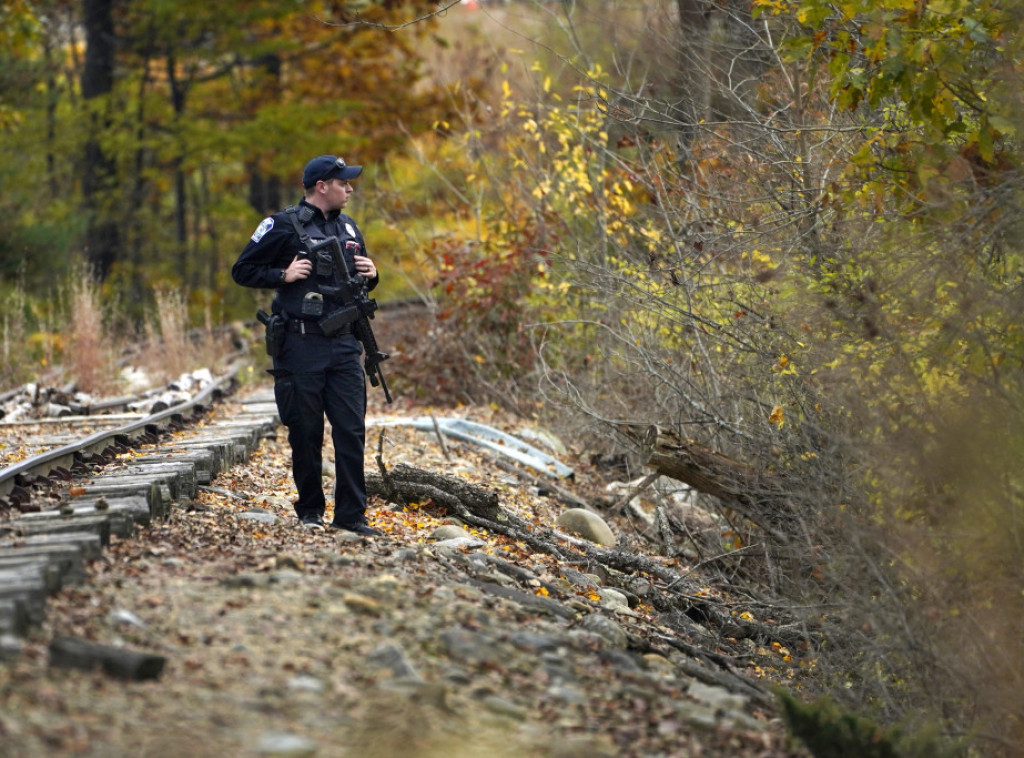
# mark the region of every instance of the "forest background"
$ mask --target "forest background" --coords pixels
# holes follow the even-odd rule
[[[230,283],[229,268],[262,216],[298,200],[300,167],[312,156],[331,152],[366,166],[351,207],[384,275],[379,301],[415,298],[430,307],[431,344],[405,345],[390,367],[398,391],[427,403],[494,403],[546,422],[593,453],[623,453],[634,477],[644,472],[636,431],[653,425],[746,467],[744,497],[717,505],[731,525],[713,558],[723,581],[765,615],[795,619],[806,649],[792,688],[917,734],[928,728],[986,754],[1018,754],[1024,735],[1024,466],[1020,129],[1022,109],[1020,5],[989,0],[689,0],[484,3],[143,0],[4,0],[0,6],[0,291],[4,388],[56,369],[93,392],[116,388],[118,370],[82,356],[108,355],[145,333],[250,320],[262,298]]]

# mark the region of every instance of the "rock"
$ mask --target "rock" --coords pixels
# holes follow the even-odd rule
[[[631,577],[628,581],[628,589],[641,600],[647,598],[651,593],[653,589],[653,585],[649,579],[642,577]]]
[[[301,558],[289,553],[281,553],[275,556],[274,561],[275,567],[280,570],[286,569],[290,569],[301,572],[305,572],[305,566],[304,562]]]
[[[494,647],[494,641],[490,636],[480,632],[475,632],[459,627],[454,627],[444,631],[439,635],[439,640],[448,656],[454,660],[473,665],[496,665],[502,663],[504,657],[503,653]]]
[[[668,677],[675,677],[675,668],[669,660],[660,654],[654,653],[646,653],[642,658],[648,671],[661,676]]]
[[[457,538],[448,539],[435,543],[435,547],[441,551],[457,551],[466,548],[472,548],[486,546],[486,541],[477,538],[469,537],[455,537]]]
[[[515,434],[523,439],[528,441],[542,444],[555,454],[563,456],[568,454],[568,450],[562,441],[552,433],[545,429],[534,427],[525,427],[516,430]]]
[[[265,524],[275,524],[280,521],[274,514],[261,510],[251,510],[236,515],[238,519],[253,521]]]
[[[318,753],[318,745],[312,740],[303,736],[289,733],[265,733],[260,737],[255,749],[256,753],[262,756],[271,756],[275,758],[310,758]]]
[[[712,709],[706,706],[692,703],[679,703],[676,705],[677,711],[677,716],[684,721],[687,725],[711,731],[716,730],[719,726],[719,721],[716,712]]]
[[[178,390],[182,392],[188,392],[192,390],[195,385],[195,381],[191,375],[187,373],[184,373],[167,385],[168,389],[173,390]]]
[[[397,645],[389,643],[376,648],[369,656],[367,661],[376,667],[388,669],[396,678],[416,680],[422,680],[421,676],[409,659],[403,649]]]
[[[387,597],[392,595],[401,588],[402,582],[400,578],[392,574],[382,574],[372,579],[369,586],[378,597]]]
[[[412,562],[420,558],[420,551],[414,548],[402,548],[394,553],[392,557],[394,563]]]
[[[631,613],[627,596],[623,593],[615,589],[604,587],[599,587],[597,592],[601,599],[600,602],[602,606],[614,611],[629,614]]]
[[[619,751],[615,749],[604,740],[596,736],[582,735],[571,735],[551,746],[550,752],[546,753],[551,758],[614,758],[619,755]]]
[[[110,612],[109,618],[112,624],[117,625],[126,624],[141,629],[147,629],[147,624],[135,614],[130,611],[123,609],[115,609]]]
[[[629,651],[613,648],[609,648],[599,652],[598,656],[602,663],[612,666],[619,671],[626,672],[635,672],[639,673],[643,671],[641,665],[637,656]]]
[[[616,623],[600,613],[594,613],[584,618],[580,625],[580,628],[600,637],[615,648],[624,649],[628,646],[628,638],[624,630]]]
[[[571,659],[567,657],[563,651],[559,650],[557,651],[547,651],[541,654],[540,658],[541,664],[541,668],[544,672],[553,682],[560,683],[574,683],[579,680],[571,665]]]
[[[586,695],[580,688],[561,684],[557,684],[548,688],[547,693],[548,697],[567,705],[581,705],[587,701]]]
[[[495,694],[489,694],[482,699],[482,703],[488,710],[497,715],[506,717],[516,720],[525,720],[528,714],[527,710],[512,701]]]
[[[269,575],[269,580],[271,584],[292,584],[302,580],[306,577],[302,571],[286,568],[275,571]]]
[[[221,585],[231,588],[254,588],[265,587],[270,584],[270,578],[267,574],[247,573],[241,573],[235,575],[224,577],[220,582]]]
[[[450,688],[444,683],[405,678],[396,678],[377,683],[380,688],[394,694],[403,696],[413,703],[447,711],[451,711],[450,694]]]
[[[600,578],[592,574],[585,574],[570,567],[561,567],[561,575],[575,587],[584,590],[595,591],[601,584]]]
[[[468,539],[473,539],[468,531],[456,525],[450,524],[446,524],[439,527],[430,535],[430,539],[436,542],[440,542],[448,540],[461,538]]]
[[[351,592],[343,594],[342,600],[349,609],[359,614],[371,616],[379,616],[384,610],[382,604],[373,598]]]
[[[733,709],[739,710],[743,708],[746,702],[746,698],[719,686],[705,684],[695,680],[689,684],[688,694],[692,697],[703,702],[715,710],[722,711]]]
[[[552,635],[535,633],[527,631],[515,632],[509,636],[508,641],[518,649],[530,653],[540,653],[550,651],[556,651],[565,645],[565,641],[558,637]]]
[[[143,368],[128,366],[123,369],[121,373],[121,377],[126,384],[126,391],[134,395],[148,389],[152,386],[153,381]]]
[[[569,532],[600,545],[613,546],[617,543],[616,537],[605,521],[597,514],[587,510],[576,508],[563,511],[557,521],[559,527]]]
[[[287,687],[291,690],[319,693],[324,691],[325,687],[324,683],[315,677],[307,674],[301,674],[294,677],[288,682]]]

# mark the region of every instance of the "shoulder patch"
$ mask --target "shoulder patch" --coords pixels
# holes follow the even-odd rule
[[[259,242],[264,235],[274,227],[274,219],[271,217],[267,217],[262,221],[253,234],[251,238],[252,242]]]

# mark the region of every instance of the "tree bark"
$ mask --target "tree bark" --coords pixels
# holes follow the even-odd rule
[[[86,669],[100,668],[108,675],[132,681],[139,681],[159,678],[167,660],[162,656],[109,646],[69,637],[57,637],[50,644],[49,648],[51,665],[63,667]]]
[[[382,475],[367,474],[367,494],[379,495],[392,502],[407,503],[430,498],[438,505],[460,514],[467,512],[490,521],[504,520],[497,492],[456,478],[419,469],[403,464],[399,464]]]
[[[263,171],[256,160],[247,161],[246,168],[250,178],[248,200],[251,207],[259,213],[267,215],[280,209],[284,204],[284,194],[285,186],[280,177],[272,172],[268,174]],[[253,60],[253,66],[265,82],[264,86],[269,88],[273,98],[279,97],[282,88],[281,77],[284,63],[278,54],[268,53]],[[289,175],[295,174],[294,170],[289,167]]]
[[[639,444],[644,462],[660,474],[685,483],[702,493],[713,496],[774,535],[783,536],[778,527],[780,516],[787,512],[787,490],[783,478],[759,468],[732,458],[689,439],[685,439],[668,430],[653,426],[640,429],[634,426],[622,425],[619,429]]]
[[[88,121],[90,133],[84,147],[82,179],[85,211],[88,219],[85,247],[87,259],[92,275],[101,281],[107,277],[120,255],[120,232],[116,221],[104,206],[116,186],[116,163],[102,149],[100,136],[110,123],[104,112],[107,106],[94,110]],[[88,109],[89,102],[112,92],[114,83],[115,35],[112,9],[114,0],[83,0],[83,25],[85,32],[86,50],[81,82],[82,95]]]

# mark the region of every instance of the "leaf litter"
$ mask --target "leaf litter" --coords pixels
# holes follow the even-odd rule
[[[289,453],[282,429],[248,460],[222,475],[192,503],[178,504],[169,520],[117,541],[91,566],[85,585],[63,589],[48,602],[46,623],[32,632],[20,656],[0,667],[0,756],[294,756],[553,756],[798,756],[770,711],[752,704],[731,710],[692,698],[693,682],[667,653],[629,652],[582,628],[582,619],[603,612],[597,587],[572,587],[554,556],[533,552],[522,542],[463,525],[479,546],[444,550],[431,541],[436,530],[452,521],[429,500],[400,508],[373,497],[367,517],[385,536],[374,540],[295,527]],[[388,467],[401,462],[499,488],[502,506],[533,523],[553,525],[562,506],[497,468],[488,454],[454,441],[442,447],[432,435],[408,427],[368,428],[367,470],[375,470],[378,445]],[[62,634],[167,656],[166,669],[157,681],[123,682],[93,671],[50,668],[46,644]],[[658,623],[642,603],[627,614],[607,614],[635,640]],[[492,407],[460,410],[475,422],[512,430],[515,424]],[[275,524],[242,517],[254,510],[276,516]],[[324,460],[334,459],[328,440]]]

